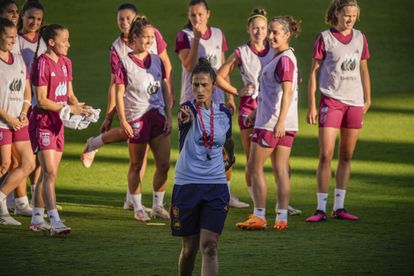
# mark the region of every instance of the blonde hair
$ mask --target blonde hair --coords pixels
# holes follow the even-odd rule
[[[330,5],[326,12],[325,21],[328,24],[332,24],[330,25],[335,26],[338,24],[338,20],[336,16],[336,12],[341,12],[343,8],[350,6],[358,8],[358,17],[359,19],[359,6],[357,2],[357,0],[333,0]]]

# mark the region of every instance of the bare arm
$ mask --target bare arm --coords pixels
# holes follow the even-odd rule
[[[125,84],[116,84],[116,107],[118,116],[121,126],[128,137],[133,137],[133,132],[132,128],[129,124],[126,119],[124,105],[124,104]]]
[[[31,105],[31,90],[30,81],[26,79],[24,95],[24,99],[22,109],[20,114],[18,118],[23,125],[28,125],[28,121],[27,114],[29,109]]]
[[[165,135],[169,135],[171,133],[172,125],[172,119],[171,106],[167,103],[170,103],[171,100],[170,99],[171,92],[169,90],[169,85],[167,79],[164,79],[162,82],[163,94],[165,106],[165,111],[166,121],[164,127],[164,133]]]
[[[285,82],[282,82],[282,87],[283,93],[281,101],[281,108],[277,124],[276,125],[274,131],[276,137],[281,137],[285,136],[285,125],[286,119],[291,102],[293,93],[292,87],[292,83],[287,81],[283,81]]]
[[[238,96],[238,92],[237,90],[234,86],[233,87],[229,81],[229,76],[234,69],[238,62],[237,57],[235,53],[232,53],[228,58],[222,65],[217,73],[217,86],[221,88],[224,91],[230,94]]]
[[[368,68],[368,64],[367,60],[362,60],[360,65],[361,79],[363,88],[364,96],[364,113],[366,113],[370,107],[371,103],[371,87],[370,76]]]
[[[108,90],[107,103],[106,114],[103,122],[100,129],[101,133],[104,133],[108,131],[111,127],[114,115],[116,114],[116,102],[115,97],[116,99],[115,82],[114,84],[115,75],[111,74],[110,82]]]
[[[307,122],[310,124],[316,124],[317,122],[317,116],[316,101],[317,81],[317,77],[320,66],[320,61],[313,59],[309,78],[308,85],[308,107]]]
[[[47,98],[47,86],[37,86],[39,87],[35,87],[35,91],[38,103],[39,104],[37,104],[40,109],[46,110],[54,112],[60,112],[60,111],[64,106],[63,104],[57,103]]]

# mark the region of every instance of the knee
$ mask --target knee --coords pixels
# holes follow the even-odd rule
[[[140,172],[142,167],[143,167],[143,161],[132,161],[131,159],[130,164],[130,169],[136,173],[139,173]]]
[[[352,153],[347,152],[343,152],[341,151],[339,155],[339,162],[344,163],[350,163],[352,159]]]
[[[163,174],[167,174],[170,168],[170,164],[169,160],[167,161],[159,162],[157,165],[157,170]]]
[[[36,165],[34,161],[28,161],[30,162],[26,162],[22,164],[22,168],[24,169],[25,173],[26,174],[28,175],[33,172],[36,167]]]
[[[48,169],[44,170],[44,180],[47,180],[49,183],[50,181],[54,182],[57,176],[57,170],[51,169]]]
[[[325,164],[329,164],[331,161],[333,157],[333,152],[329,151],[321,151],[320,154],[320,163]]]
[[[202,252],[203,256],[210,257],[208,258],[213,258],[217,256],[217,241],[209,240],[211,241],[207,241],[203,244],[202,245]]]
[[[191,259],[196,257],[198,251],[198,247],[196,246],[183,246],[182,249],[182,257],[186,259]]]

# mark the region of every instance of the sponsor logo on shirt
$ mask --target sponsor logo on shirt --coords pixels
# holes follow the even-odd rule
[[[342,60],[341,65],[341,70],[344,71],[355,71],[355,70],[357,66],[357,62],[358,58],[356,54],[352,54],[354,55],[348,55]]]
[[[212,54],[211,54],[206,57],[208,61],[209,61],[213,68],[214,67],[217,65],[218,59],[216,55]]]
[[[61,96],[65,96],[67,93],[67,83],[65,82],[60,82],[55,91],[55,96],[57,97]]]
[[[21,90],[22,86],[22,80],[20,79],[14,79],[9,86],[10,91],[13,92],[17,92]]]
[[[56,77],[56,76],[55,72],[52,71],[51,75],[52,77]]]

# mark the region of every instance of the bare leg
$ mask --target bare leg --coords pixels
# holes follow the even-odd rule
[[[179,275],[182,276],[191,276],[194,268],[196,258],[199,248],[200,238],[200,234],[196,234],[198,235],[187,236],[182,238],[182,247],[179,259]]]
[[[331,175],[331,162],[333,158],[335,146],[336,137],[338,133],[338,129],[325,127],[327,128],[319,128],[319,144],[320,148],[319,163],[317,173],[318,193],[328,193],[329,183]]]
[[[201,229],[200,236],[200,246],[202,257],[202,271],[201,275],[206,276],[213,276],[218,275],[218,252],[217,245],[218,247],[219,234],[205,229]]]
[[[355,149],[359,133],[359,129],[341,129],[340,138],[338,164],[336,175],[336,188],[345,190],[349,181],[350,176],[351,162],[352,157]]]
[[[56,209],[56,198],[55,187],[58,170],[62,155],[62,152],[58,152],[55,150],[45,150],[38,153],[39,158],[42,169],[43,175],[42,177],[43,181],[44,200],[45,200],[47,210],[51,210]]]
[[[289,202],[291,189],[290,183],[289,168],[289,159],[291,150],[292,149],[288,147],[278,146],[271,156],[273,173],[274,173],[275,179],[277,186],[277,200],[279,209],[288,209]]]
[[[166,136],[162,134],[150,141],[150,147],[153,153],[155,162],[156,169],[154,174],[153,183],[153,189],[157,192],[161,192],[165,191],[167,182],[168,173],[170,166],[170,136]]]

